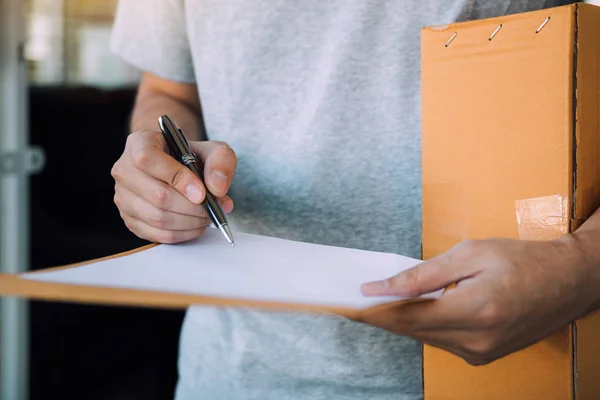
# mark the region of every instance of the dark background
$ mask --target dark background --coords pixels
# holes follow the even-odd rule
[[[84,261],[128,250],[146,244],[126,229],[113,202],[114,183],[109,170],[123,151],[136,89],[109,90],[81,87],[44,87],[30,87],[29,98],[30,144],[41,146],[46,154],[46,164],[43,171],[31,177],[31,222],[30,263],[32,270]],[[179,332],[184,312],[180,311],[87,305],[34,301],[30,305],[30,396],[31,400],[46,399],[81,400],[112,399],[145,400],[172,399],[177,379],[177,359]]]

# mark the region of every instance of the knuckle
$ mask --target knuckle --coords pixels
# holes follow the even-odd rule
[[[113,201],[117,208],[121,208],[121,196],[117,193],[119,192],[115,192],[114,196],[113,197]]]
[[[233,149],[228,145],[226,145],[226,147],[224,151],[227,156],[235,166],[236,162],[237,164],[237,155]]]
[[[159,211],[150,217],[153,226],[160,229],[164,229],[168,224],[168,218],[167,213],[160,211]]]
[[[137,151],[132,154],[132,159],[134,164],[138,169],[143,170],[147,169],[151,160],[148,154],[147,154],[143,151]]]
[[[129,133],[126,138],[126,146],[128,146],[133,142],[134,142],[138,139],[140,135],[140,131],[136,131]]]
[[[214,148],[219,149],[229,147],[229,146],[226,142],[218,140],[212,140],[211,143],[216,147]]]
[[[501,307],[498,303],[494,302],[488,302],[476,313],[475,317],[477,324],[480,328],[487,329],[493,329],[499,327],[505,319],[506,314],[503,307]]]
[[[474,240],[468,239],[462,241],[455,246],[455,249],[465,256],[466,257],[470,257],[474,255],[474,254],[477,250],[477,242]]]
[[[236,154],[235,152],[228,143],[220,141],[215,141],[214,143],[215,147],[214,150],[214,154],[218,154],[219,157],[224,158],[230,158],[234,159],[236,158]]]
[[[467,343],[465,346],[470,358],[479,362],[487,362],[492,359],[491,355],[495,350],[497,345],[495,340],[490,336],[486,336],[480,335]]]
[[[224,153],[229,153],[233,152],[232,148],[225,142],[222,142],[220,141],[216,143],[217,145],[217,150],[218,150]]]
[[[169,205],[170,197],[169,192],[166,188],[160,187],[155,191],[155,192],[153,196],[153,203],[156,207],[161,208],[170,206]]]
[[[167,244],[172,244],[177,242],[178,241],[177,232],[173,231],[166,230],[161,232],[158,236],[159,242]]]
[[[186,170],[183,168],[178,168],[173,174],[171,177],[170,182],[169,182],[172,187],[178,187],[184,181],[186,174]]]
[[[470,260],[480,256],[485,250],[485,244],[481,241],[468,239],[460,242],[455,245],[448,253],[448,261],[452,263],[457,262],[462,262],[466,260]]]
[[[419,268],[411,268],[413,269],[406,270],[403,275],[402,279],[403,283],[404,286],[410,288],[414,288],[418,287],[420,277],[419,274]]]
[[[121,169],[120,161],[118,161],[114,163],[111,169],[111,176],[116,180],[120,178],[121,176]]]
[[[131,219],[126,215],[122,212],[120,212],[120,215],[127,229],[133,233],[135,233],[135,227]]]

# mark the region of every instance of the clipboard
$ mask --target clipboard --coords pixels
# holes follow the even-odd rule
[[[146,290],[52,282],[24,279],[22,275],[32,275],[76,268],[103,261],[128,256],[154,248],[160,244],[155,243],[116,254],[77,263],[37,270],[20,274],[0,274],[0,296],[25,298],[33,300],[131,307],[167,309],[185,309],[192,306],[199,306],[243,308],[300,313],[334,314],[359,322],[372,313],[378,314],[394,307],[414,302],[431,300],[431,298],[414,298],[398,300],[363,308],[338,307],[326,305],[271,301],[261,301],[239,298],[209,296],[193,294],[175,293],[166,291]]]

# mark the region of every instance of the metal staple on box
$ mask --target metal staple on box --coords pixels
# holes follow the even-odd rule
[[[491,41],[498,32],[502,27],[502,24],[501,24],[493,31],[488,40]]]
[[[536,34],[539,33],[550,20],[551,18],[552,17],[548,16],[541,25],[537,28],[536,33]]]
[[[455,32],[448,40],[445,45],[445,47],[448,47],[452,41],[456,38],[457,34],[457,32]]]
[[[540,32],[546,25],[551,19],[549,15],[540,25],[536,30],[535,32],[536,34]],[[504,25],[500,24],[498,26],[492,33],[488,39],[490,41],[492,40],[503,26]],[[448,47],[457,36],[458,34],[456,31],[447,41],[445,44],[445,47]]]

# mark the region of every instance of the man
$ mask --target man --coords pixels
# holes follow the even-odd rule
[[[388,252],[420,258],[420,70],[419,33],[422,26],[515,13],[563,4],[558,1],[329,0],[325,1],[265,0],[198,1],[166,0],[143,1],[121,0],[114,28],[113,48],[126,60],[144,70],[132,120],[132,133],[112,172],[116,182],[115,201],[128,228],[142,238],[167,244],[200,237],[209,221],[199,205],[207,189],[219,197],[222,204],[230,219],[236,230],[310,242]],[[488,240],[465,243],[403,275],[362,287],[365,295],[421,293],[459,281],[459,286],[437,301],[374,317],[369,325],[335,317],[196,307],[189,310],[182,330],[177,399],[422,399],[421,342],[430,343],[452,351],[474,364],[485,363],[531,343],[597,306],[600,256],[594,246],[600,238],[600,214],[589,220],[579,232],[549,243]],[[188,135],[195,150],[205,162],[206,186],[165,153],[165,145],[157,129],[157,117],[169,113]]]

